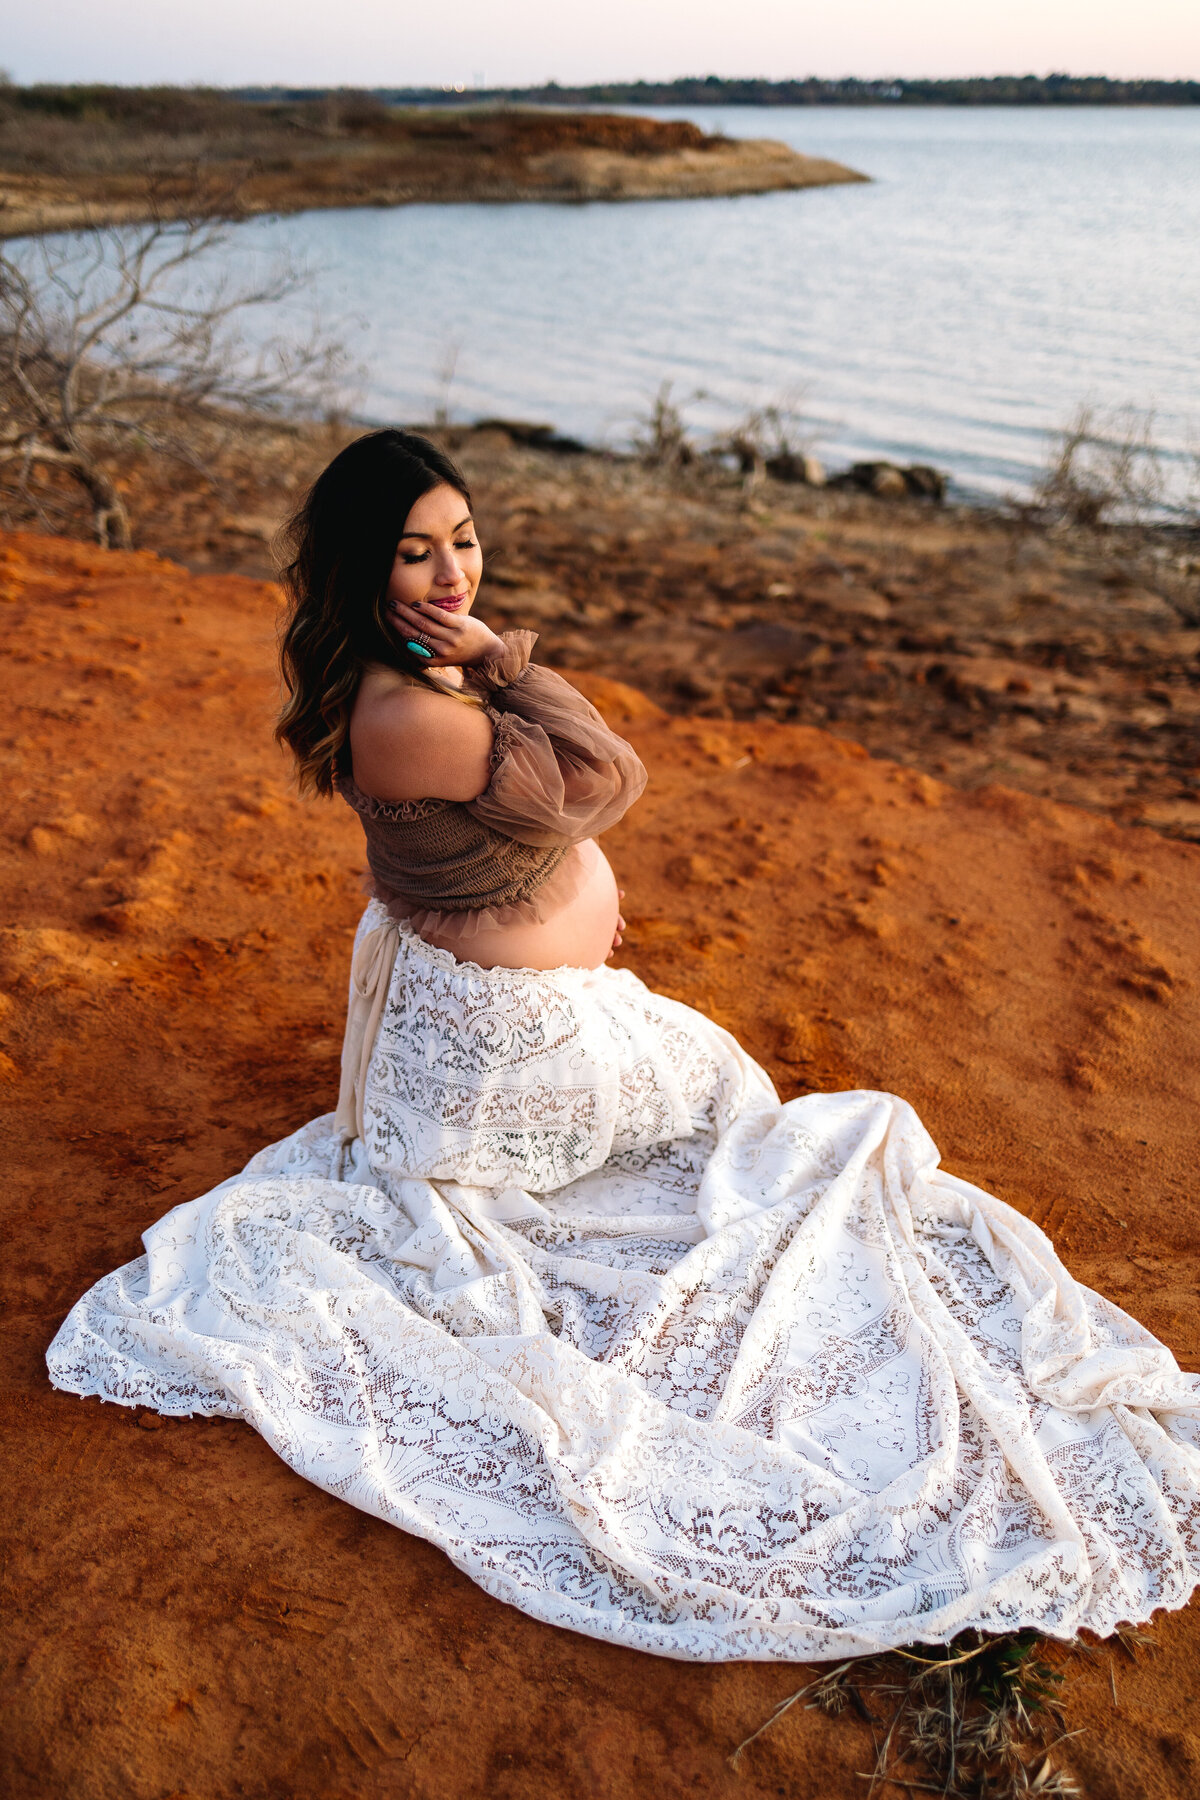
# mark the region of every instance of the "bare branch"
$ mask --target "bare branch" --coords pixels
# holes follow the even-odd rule
[[[21,464],[21,490],[41,517],[45,512],[30,486],[32,468],[43,463],[69,473],[91,497],[99,541],[128,543],[131,527],[114,476],[120,456],[137,452],[176,460],[209,479],[210,469],[192,441],[201,425],[208,434],[325,410],[341,402],[345,353],[316,323],[300,338],[244,332],[245,323],[305,291],[306,273],[293,265],[251,270],[240,283],[228,267],[230,196],[186,218],[154,218],[138,228],[102,226],[0,252],[0,465]]]

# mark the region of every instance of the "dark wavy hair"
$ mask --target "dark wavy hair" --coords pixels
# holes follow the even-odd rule
[[[322,472],[286,526],[282,540],[289,558],[281,574],[289,601],[282,632],[281,663],[286,696],[275,729],[276,738],[292,749],[301,791],[330,795],[336,773],[348,766],[348,733],[353,702],[364,666],[371,661],[396,668],[441,691],[458,692],[426,671],[387,624],[384,606],[397,546],[412,508],[423,495],[442,483],[457,489],[470,509],[470,494],[462,472],[447,454],[421,435],[397,429],[380,429],[360,438],[341,451]]]

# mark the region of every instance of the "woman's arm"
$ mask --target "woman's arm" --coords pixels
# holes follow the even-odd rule
[[[469,808],[478,817],[521,842],[536,845],[580,841],[597,835],[616,822],[641,794],[646,783],[646,771],[630,745],[610,729],[595,708],[561,676],[527,661],[536,635],[529,632],[504,633],[504,652],[464,671],[469,686],[484,697],[495,723],[491,781]]]

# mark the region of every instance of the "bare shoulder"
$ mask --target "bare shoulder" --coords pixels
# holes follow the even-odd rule
[[[356,698],[350,726],[350,742],[354,779],[361,791],[385,802],[429,798],[468,800],[476,798],[490,781],[493,729],[485,711],[441,693],[390,676],[389,672],[367,671]]]

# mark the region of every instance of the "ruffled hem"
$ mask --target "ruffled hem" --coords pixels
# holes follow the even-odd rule
[[[338,772],[334,779],[335,790],[363,820],[379,820],[407,822],[419,821],[445,811],[454,803],[441,798],[431,798],[397,801],[384,801],[367,794],[356,785],[351,772]]]
[[[529,667],[530,659],[538,634],[527,630],[509,630],[500,634],[504,647],[502,652],[482,663],[469,665],[463,671],[465,688],[485,693],[495,693],[517,681]]]

